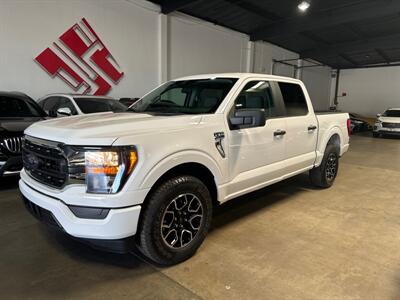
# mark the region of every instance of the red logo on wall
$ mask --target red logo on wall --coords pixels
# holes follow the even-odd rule
[[[59,37],[57,41],[53,43],[51,48],[49,47],[39,54],[35,59],[48,73],[52,77],[59,77],[75,91],[84,94],[105,95],[110,91],[112,84],[117,85],[125,73],[118,71],[119,67],[118,64],[104,44],[84,17],[80,23],[75,24]]]

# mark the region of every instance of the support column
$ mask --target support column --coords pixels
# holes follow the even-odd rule
[[[159,14],[158,19],[159,17],[158,23],[159,21],[158,34],[159,34],[158,39],[158,61],[159,67],[158,74],[159,72],[158,80],[160,84],[168,81],[169,77],[169,55],[168,51],[169,45],[168,46],[169,40],[169,24],[168,15]]]
[[[255,43],[251,41],[248,41],[247,44],[247,49],[246,66],[246,72],[250,73],[254,72],[254,57],[255,47]]]
[[[302,78],[302,73],[303,61],[302,59],[298,59],[297,62],[297,67],[295,67],[295,78],[301,80]]]

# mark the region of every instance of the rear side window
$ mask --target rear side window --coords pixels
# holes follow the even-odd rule
[[[308,109],[306,100],[302,89],[300,85],[296,84],[283,82],[278,82],[282,95],[286,109],[287,116],[302,116],[308,114]]]
[[[274,95],[272,87],[270,82],[266,81],[249,81],[245,86],[237,98],[235,102],[235,110],[248,109],[264,109],[266,118],[276,117],[283,116],[282,110],[280,106],[277,102],[273,95]]]

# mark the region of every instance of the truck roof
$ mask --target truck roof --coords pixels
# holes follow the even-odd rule
[[[48,94],[41,98],[43,98],[51,96],[71,97],[87,98],[91,98],[106,99],[115,100],[114,98],[107,96],[97,96],[84,94],[68,93],[50,93],[52,94]]]
[[[300,80],[289,77],[279,76],[267,74],[253,73],[216,73],[212,74],[204,74],[187,76],[174,79],[175,81],[187,80],[204,79],[216,77],[217,78],[234,78],[243,79],[255,77],[259,77],[264,78],[267,80],[278,80],[294,82],[300,83],[301,81]]]

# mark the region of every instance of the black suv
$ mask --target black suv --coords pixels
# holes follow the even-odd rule
[[[22,161],[21,154],[23,131],[29,126],[35,122],[43,120],[47,117],[46,113],[39,107],[37,103],[28,96],[24,94],[16,92],[0,92],[0,177],[19,173],[22,168]]]

